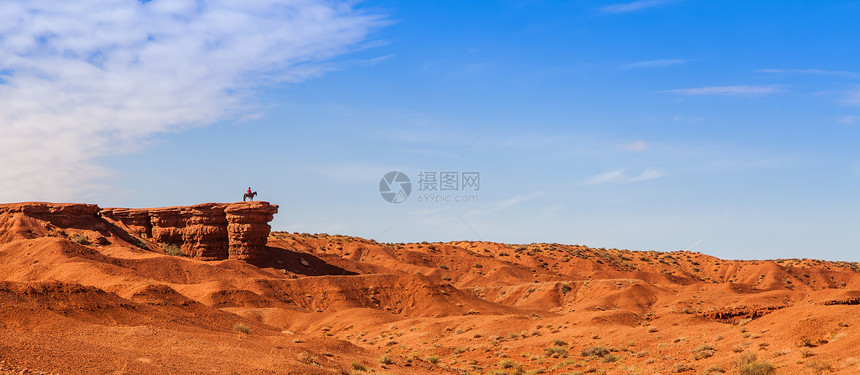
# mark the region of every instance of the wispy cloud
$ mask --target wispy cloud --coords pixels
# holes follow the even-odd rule
[[[686,89],[666,90],[662,92],[673,93],[684,95],[712,95],[735,96],[743,96],[747,97],[762,96],[778,93],[781,89],[771,86],[753,86],[740,85],[736,86],[716,86],[693,88]]]
[[[603,13],[624,13],[640,11],[645,9],[677,2],[679,0],[642,0],[626,3],[622,3],[601,7],[600,10]]]
[[[860,105],[860,89],[859,89],[848,93],[843,100],[843,102],[849,105]]]
[[[529,193],[517,195],[507,199],[493,203],[491,203],[489,208],[481,210],[474,210],[469,212],[469,215],[479,215],[497,211],[509,208],[518,205],[518,204],[536,199],[546,194],[546,192],[541,190]]]
[[[860,73],[848,71],[840,71],[817,69],[761,69],[757,71],[761,73],[776,74],[794,74],[813,75],[817,75],[838,76],[852,78],[860,78]]]
[[[648,144],[645,142],[641,140],[637,140],[637,141],[632,142],[621,145],[620,147],[625,150],[638,152],[639,151],[644,151],[648,148]]]
[[[661,59],[659,60],[654,60],[642,61],[636,62],[622,66],[621,69],[629,69],[652,68],[656,68],[667,67],[685,64],[689,60],[679,59]]]
[[[617,170],[605,172],[589,178],[580,184],[582,186],[613,183],[626,183],[650,180],[660,178],[667,174],[663,171],[649,167],[648,167],[639,175],[628,175],[625,170]]]
[[[860,116],[841,116],[836,119],[839,123],[851,125],[858,123],[860,123]]]
[[[207,125],[223,119],[238,119],[254,110],[251,100],[254,90],[264,85],[303,80],[343,66],[371,64],[379,60],[333,64],[326,61],[361,46],[371,31],[386,23],[381,17],[360,12],[347,4],[321,0],[308,0],[287,4],[274,0],[261,0],[235,7],[231,2],[90,0],[58,3],[11,1],[0,2],[0,150],[0,200],[60,200],[81,198],[82,192],[101,187],[97,181],[110,173],[97,160],[145,146],[154,134]]]

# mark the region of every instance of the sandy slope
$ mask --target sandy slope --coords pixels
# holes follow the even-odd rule
[[[0,373],[176,373],[403,373],[590,373],[625,374],[738,372],[737,358],[749,352],[776,367],[776,373],[860,373],[860,268],[857,264],[808,260],[730,261],[690,252],[637,252],[555,244],[510,245],[481,242],[389,244],[342,236],[272,233],[266,258],[251,264],[234,260],[208,262],[164,255],[154,243],[136,247],[121,225],[83,222],[62,229],[19,214],[0,216]],[[78,234],[105,238],[101,245],[75,243]]]

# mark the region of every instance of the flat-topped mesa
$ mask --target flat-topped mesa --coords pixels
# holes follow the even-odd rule
[[[244,202],[231,204],[225,209],[229,242],[229,259],[254,260],[258,259],[263,255],[271,228],[268,223],[278,211],[278,205],[271,205],[267,202],[255,201],[251,202]]]
[[[148,209],[152,238],[157,242],[178,247],[184,255],[198,259],[207,260],[236,259],[245,260],[258,259],[264,251],[270,229],[268,224],[279,206],[258,201],[229,204],[221,203],[207,203],[189,206]]]
[[[47,236],[67,235],[61,229],[72,228],[77,230],[76,235],[83,233],[93,241],[102,245],[108,244],[111,233],[130,243],[141,240],[132,237],[150,238],[159,244],[178,247],[182,254],[192,258],[204,260],[221,260],[225,259],[254,260],[264,256],[270,228],[268,223],[278,211],[278,206],[261,201],[230,203],[206,203],[189,206],[132,209],[126,208],[100,208],[93,204],[68,204],[41,202],[31,202],[8,204],[0,204],[0,243]]]

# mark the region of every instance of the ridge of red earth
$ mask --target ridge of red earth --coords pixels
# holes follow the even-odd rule
[[[750,261],[724,260],[696,252],[637,251],[542,243],[515,245],[490,242],[388,243],[340,235],[269,232],[267,222],[278,207],[262,202],[237,206],[239,219],[229,217],[231,204],[217,203],[157,209],[100,209],[97,205],[30,202],[0,205],[0,374],[20,372],[78,374],[118,372],[149,374],[174,373],[390,373],[394,374],[433,373],[714,373],[739,371],[739,356],[773,366],[777,374],[860,373],[860,313],[860,267],[857,263],[798,259]],[[254,256],[231,250],[230,241],[246,241]],[[229,223],[242,224],[231,233]]]

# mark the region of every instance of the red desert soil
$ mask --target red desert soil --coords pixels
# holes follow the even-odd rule
[[[394,374],[573,374],[742,373],[772,366],[777,374],[860,373],[860,267],[857,263],[794,259],[759,261],[723,260],[695,252],[633,251],[558,244],[511,245],[491,242],[383,243],[354,237],[320,234],[270,233],[264,256],[248,262],[233,259],[210,261],[167,255],[153,239],[140,239],[121,223],[93,215],[76,221],[73,206],[63,220],[51,220],[0,204],[0,272],[0,374],[344,374],[383,373]]]

